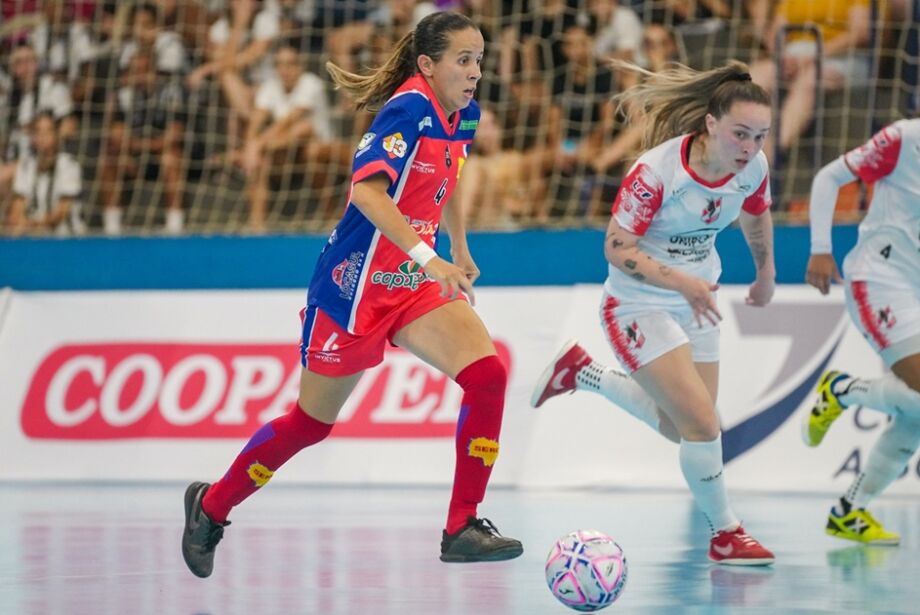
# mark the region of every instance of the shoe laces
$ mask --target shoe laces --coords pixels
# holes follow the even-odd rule
[[[205,549],[213,550],[221,540],[223,536],[225,527],[231,523],[228,521],[224,524],[212,522],[207,530],[207,533],[204,542]]]
[[[740,542],[746,547],[760,546],[759,542],[751,536],[740,526],[732,531],[725,531],[719,532],[725,534]]]
[[[496,526],[487,518],[476,518],[471,516],[468,521],[468,525],[481,532],[488,534],[488,535],[501,536],[501,535]]]
[[[874,526],[881,527],[881,525],[868,510],[864,509],[860,509],[861,514],[869,524],[869,525]]]

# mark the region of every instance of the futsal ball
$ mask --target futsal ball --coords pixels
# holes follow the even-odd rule
[[[577,530],[562,537],[554,544],[547,558],[545,566],[546,581],[553,595],[565,605],[578,611],[589,612],[605,608],[617,600],[625,585],[627,578],[627,561],[621,548],[612,538],[602,532],[591,530]]]

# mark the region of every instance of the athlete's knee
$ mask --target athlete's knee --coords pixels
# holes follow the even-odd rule
[[[708,442],[716,439],[721,432],[721,428],[719,420],[715,413],[705,414],[683,417],[678,428],[682,439],[690,441]]]
[[[504,396],[507,386],[508,374],[504,365],[495,354],[480,359],[466,366],[457,376],[455,380],[461,387],[465,391],[475,390]]]

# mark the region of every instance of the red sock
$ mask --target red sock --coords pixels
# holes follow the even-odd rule
[[[477,515],[477,506],[483,499],[491,471],[499,451],[499,438],[507,380],[507,371],[496,355],[492,355],[470,364],[457,375],[456,381],[464,391],[456,434],[456,465],[453,490],[449,508],[446,529],[449,534],[455,533],[465,525],[468,517]]]
[[[290,412],[262,426],[251,438],[222,478],[210,486],[202,501],[202,509],[215,522],[224,523],[231,509],[268,482],[274,472],[297,452],[324,439],[332,429],[332,425],[316,420],[295,404]]]

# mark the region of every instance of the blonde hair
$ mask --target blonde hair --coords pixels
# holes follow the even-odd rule
[[[645,78],[643,82],[612,97],[619,111],[625,114],[630,123],[645,122],[642,149],[649,149],[667,140],[683,134],[706,131],[705,117],[709,113],[718,119],[728,112],[734,102],[750,102],[770,106],[770,96],[763,88],[752,81],[746,64],[738,61],[731,61],[724,66],[706,71],[697,71],[686,66],[678,64],[658,72],[651,72],[628,62],[620,60],[611,60],[612,68],[638,73]]]
[[[444,11],[429,15],[422,19],[414,30],[404,35],[396,45],[386,62],[366,75],[362,75],[347,71],[331,62],[326,62],[326,68],[335,84],[335,88],[345,90],[354,101],[358,109],[376,111],[380,109],[404,81],[416,73],[417,68],[416,63],[419,55],[426,55],[436,62],[440,60],[450,43],[449,33],[477,27],[468,17],[454,12]]]

